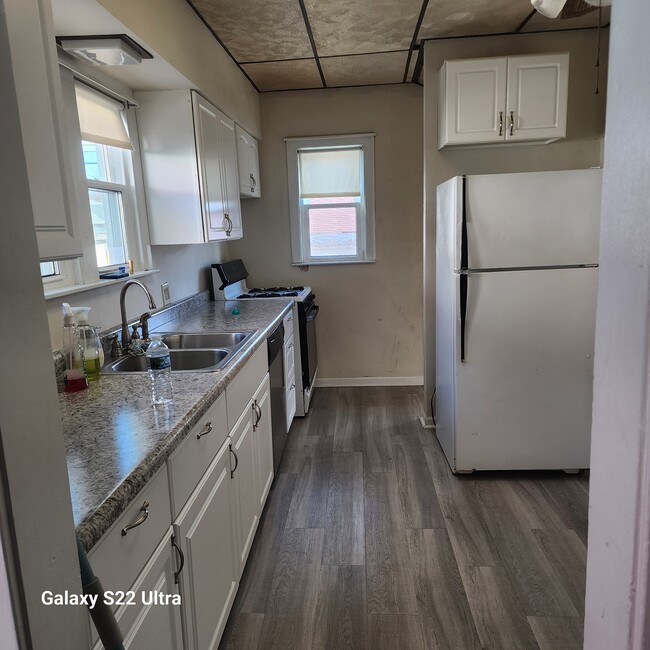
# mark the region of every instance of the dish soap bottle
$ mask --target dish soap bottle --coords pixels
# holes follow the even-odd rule
[[[151,383],[153,404],[164,404],[172,401],[173,395],[171,377],[171,359],[169,349],[161,339],[161,336],[155,334],[151,336],[151,342],[146,352],[146,357]]]
[[[103,364],[104,357],[103,350],[99,337],[94,327],[90,325],[88,319],[91,307],[72,307],[71,309],[76,318],[77,330],[80,343],[83,350],[86,374],[89,381],[95,381],[99,379],[100,371]]]
[[[83,350],[79,338],[75,321],[75,317],[68,303],[63,303],[63,350],[66,362],[66,366],[64,388],[65,392],[73,392],[82,390],[88,387],[84,364]]]

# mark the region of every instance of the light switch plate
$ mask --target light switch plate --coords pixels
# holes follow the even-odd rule
[[[167,305],[171,302],[169,284],[170,283],[166,282],[161,285],[161,289],[163,302],[163,306]]]

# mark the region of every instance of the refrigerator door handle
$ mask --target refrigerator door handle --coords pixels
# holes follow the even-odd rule
[[[465,362],[465,333],[467,306],[468,280],[467,269],[468,271],[468,246],[467,223],[467,177],[463,174],[462,181],[462,194],[461,239],[461,250],[460,291],[460,361]]]
[[[467,305],[468,283],[468,275],[465,273],[461,273],[459,277],[460,281],[460,361],[465,362],[465,331],[466,325]]]

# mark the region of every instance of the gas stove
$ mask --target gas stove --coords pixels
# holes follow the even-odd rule
[[[231,300],[259,298],[266,299],[280,298],[285,299],[293,299],[297,302],[306,302],[313,301],[313,295],[309,286],[278,286],[249,289],[246,283],[248,273],[241,259],[212,265],[213,284],[215,300]]]
[[[299,297],[305,290],[305,286],[297,286],[295,287],[278,287],[258,288],[254,288],[238,296],[238,299],[261,298],[292,297]]]
[[[297,337],[293,352],[293,367],[289,371],[291,378],[291,387],[286,390],[296,389],[296,415],[303,416],[307,414],[317,374],[316,318],[320,309],[309,286],[278,286],[248,289],[246,282],[248,274],[242,259],[232,261],[212,264],[212,274],[215,301],[223,301],[261,299],[293,301],[292,316],[298,324],[292,336]]]

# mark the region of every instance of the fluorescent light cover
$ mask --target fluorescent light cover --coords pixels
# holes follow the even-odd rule
[[[92,65],[106,65],[110,66],[138,64],[142,62],[142,56],[137,50],[119,37],[110,38],[61,39],[61,45],[64,50]]]

